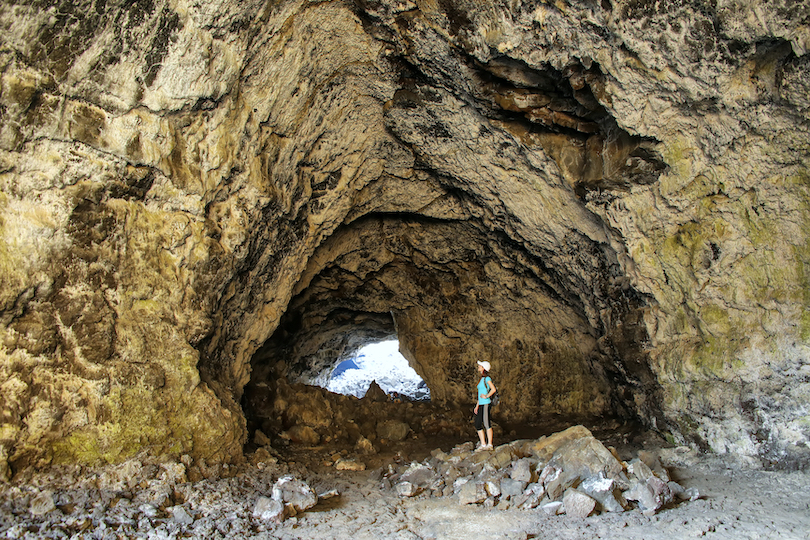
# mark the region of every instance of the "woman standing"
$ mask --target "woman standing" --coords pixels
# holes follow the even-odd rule
[[[481,377],[477,385],[477,401],[474,409],[475,417],[475,425],[480,441],[479,445],[476,451],[489,449],[493,449],[493,430],[491,425],[490,414],[491,396],[495,394],[496,388],[489,375],[491,364],[487,361],[478,361],[476,366]]]

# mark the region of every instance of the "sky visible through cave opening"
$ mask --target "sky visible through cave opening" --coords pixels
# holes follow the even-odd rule
[[[398,393],[411,400],[426,400],[430,398],[430,391],[422,379],[399,352],[397,340],[389,340],[370,344],[357,350],[353,356],[340,363],[331,374],[326,386],[326,390],[346,395],[353,395],[359,398],[365,395],[372,381],[376,380],[378,385],[388,394]]]

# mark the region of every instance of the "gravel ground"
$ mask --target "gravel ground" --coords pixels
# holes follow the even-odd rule
[[[414,440],[363,459],[369,466],[365,471],[339,471],[329,464],[335,460],[335,448],[292,449],[278,454],[279,462],[247,464],[220,471],[222,477],[189,481],[184,463],[149,465],[137,460],[99,470],[66,469],[28,477],[0,487],[0,538],[165,539],[193,538],[318,539],[468,539],[473,537],[526,539],[533,538],[579,539],[590,538],[669,540],[676,538],[810,539],[810,473],[803,471],[768,471],[731,465],[717,456],[695,456],[669,467],[672,478],[686,488],[697,487],[701,499],[666,508],[649,517],[636,510],[579,518],[547,515],[542,509],[503,509],[474,505],[460,506],[456,497],[432,497],[426,493],[406,499],[381,486],[379,471],[386,463],[423,460],[433,448],[451,449],[452,441]],[[306,481],[323,498],[311,509],[276,524],[253,516],[257,498],[270,495],[274,483],[285,474]],[[633,450],[625,444],[622,453]]]

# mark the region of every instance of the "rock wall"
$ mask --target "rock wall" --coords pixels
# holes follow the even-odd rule
[[[350,333],[369,337],[397,332],[404,353],[443,404],[467,403],[473,359],[491,359],[512,419],[530,419],[535,412],[635,416],[701,448],[765,459],[785,466],[807,461],[809,382],[807,295],[808,127],[810,120],[810,6],[786,0],[490,2],[454,1],[99,1],[9,1],[0,6],[0,271],[0,476],[49,463],[119,461],[139,452],[225,462],[239,459],[247,433],[242,391],[270,376],[311,381],[332,366],[327,351]]]

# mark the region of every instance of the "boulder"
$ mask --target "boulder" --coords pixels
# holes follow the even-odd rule
[[[574,489],[568,489],[563,498],[563,504],[566,515],[573,517],[584,518],[589,516],[594,510],[597,502],[586,494]]]
[[[377,436],[381,439],[386,439],[390,441],[403,441],[411,430],[410,426],[406,423],[401,421],[392,419],[378,423],[376,428]]]
[[[307,445],[315,445],[320,443],[321,437],[312,427],[305,425],[295,425],[286,432],[292,442]]]
[[[278,522],[283,521],[284,506],[283,502],[269,497],[260,496],[254,506],[253,513],[253,517],[259,519]]]
[[[528,484],[525,481],[515,480],[511,478],[503,478],[500,482],[501,496],[507,498],[521,495]]]
[[[402,473],[400,480],[424,487],[432,483],[435,478],[435,471],[426,465],[417,463],[412,463],[406,471]]]
[[[53,492],[49,491],[42,491],[35,496],[31,501],[29,507],[30,513],[35,516],[41,516],[56,509],[56,506],[54,500]]]
[[[603,444],[588,433],[578,438],[569,441],[556,450],[553,455],[560,460],[561,464],[567,476],[575,477],[584,479],[602,472],[609,478],[618,477],[623,471],[623,466]]]
[[[617,494],[616,482],[612,479],[606,478],[602,471],[598,475],[592,476],[586,479],[579,485],[578,489],[596,500],[599,504],[601,509],[610,512],[620,512],[624,511],[623,497]]]
[[[484,483],[471,481],[461,486],[459,493],[459,504],[464,505],[480,503],[486,500],[488,496]]]
[[[314,506],[317,502],[317,495],[309,485],[302,481],[289,476],[286,476],[279,479],[275,484],[272,491],[272,498],[287,505],[291,505],[298,513],[302,512]]]
[[[533,481],[533,468],[534,462],[528,458],[523,458],[512,463],[512,469],[510,473],[510,479],[516,480],[528,483]]]

